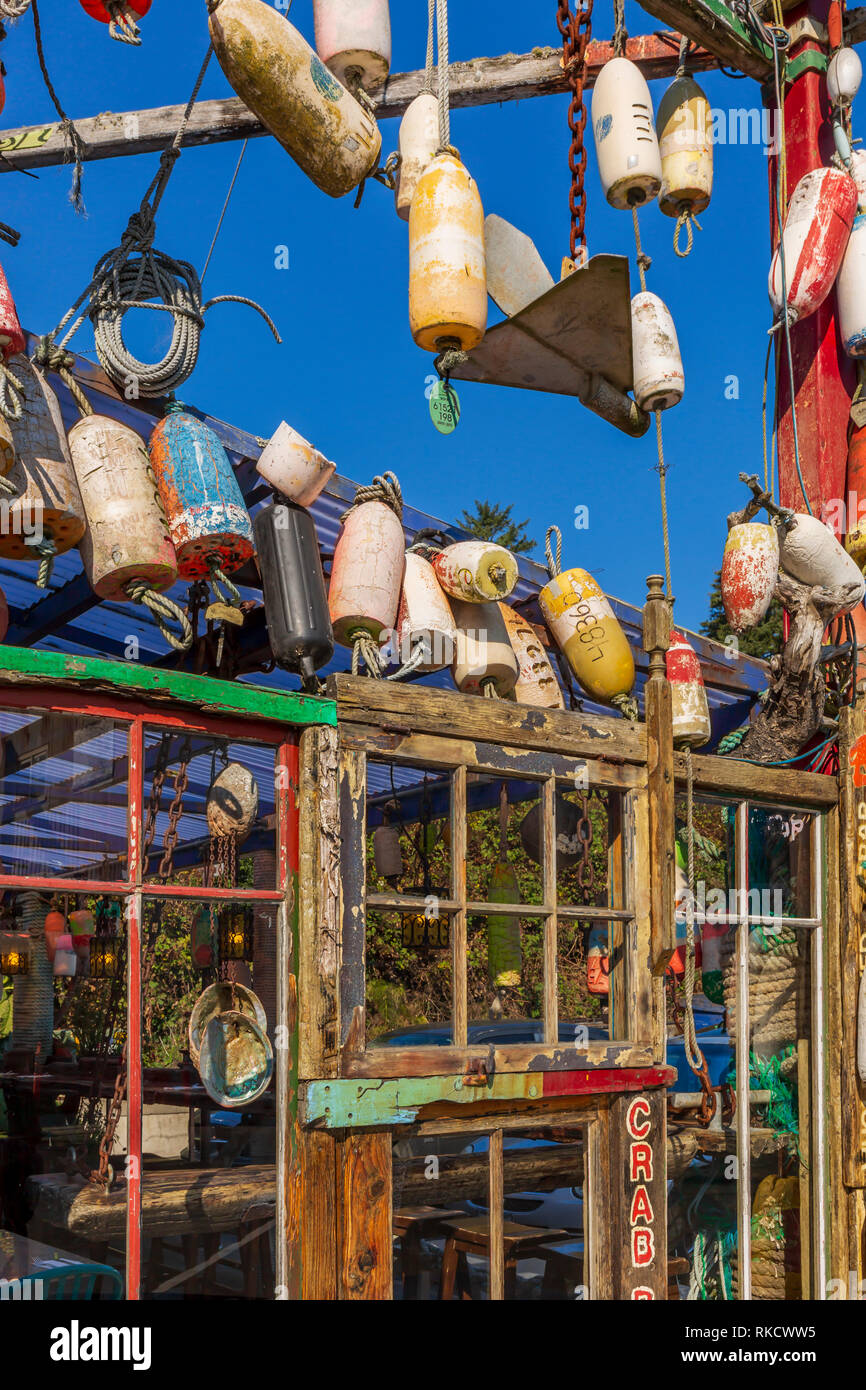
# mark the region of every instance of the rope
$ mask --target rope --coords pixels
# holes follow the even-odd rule
[[[480,683],[483,695],[485,698],[497,700],[501,698],[496,688],[495,681],[492,677],[482,679]]]
[[[435,91],[435,84],[434,80],[435,66],[434,34],[436,17],[436,0],[428,0],[428,27],[426,57],[425,76],[423,91],[432,95]]]
[[[625,26],[625,5],[624,0],[614,0],[614,21],[615,25],[613,41],[613,48],[614,56],[618,57],[622,56],[628,36]]]
[[[103,0],[111,18],[109,25],[109,34],[112,39],[135,46],[141,46],[140,32],[130,9],[124,0]]]
[[[225,602],[234,607],[238,607],[241,600],[240,592],[234,584],[228,579],[215,557],[209,557],[208,562],[210,584],[220,601]],[[225,587],[226,594],[222,593],[221,585]]]
[[[64,349],[88,316],[92,322],[98,359],[109,377],[122,389],[134,383],[137,397],[156,397],[171,394],[187,380],[196,366],[205,314],[216,303],[235,302],[254,308],[265,320],[278,343],[282,341],[270,317],[255,301],[242,296],[228,295],[216,296],[203,305],[201,283],[194,266],[153,249],[156,213],[180,151],[180,147],[213,51],[210,44],[174,140],[160,156],[159,167],[137,211],[131,215],[119,246],[106,253],[97,264],[91,281],[49,337],[50,344],[73,321],[58,346]],[[153,364],[141,362],[127,350],[122,333],[123,315],[133,307],[171,314],[173,322],[172,344],[164,358]]]
[[[561,565],[562,547],[562,537],[560,529],[555,525],[548,528],[545,537],[545,553],[548,571],[551,578],[558,576],[562,571]],[[556,535],[556,549],[554,554],[549,540],[552,535]]]
[[[748,728],[743,728],[731,732],[723,737],[720,741],[716,750],[719,755],[724,755],[740,745],[748,732]]]
[[[450,80],[449,57],[448,16],[448,0],[436,0],[437,14],[438,72],[438,113],[440,142],[438,153],[453,152],[450,140]]]
[[[669,527],[666,490],[666,479],[667,467],[664,457],[661,418],[661,410],[655,411],[658,461],[657,465],[660,481],[660,494],[663,536],[664,559],[666,582],[666,595],[670,603],[672,597],[672,590]]]
[[[636,257],[642,292],[647,290],[646,274],[652,263],[651,257],[642,251],[637,208],[632,208],[633,223],[636,247]]]
[[[229,187],[203,268],[200,275],[200,281],[203,281],[219,236],[240,169],[248,144],[248,139],[244,139]]]
[[[402,521],[403,504],[402,493],[399,481],[394,473],[389,471],[375,477],[370,485],[364,485],[357,488],[353,504],[339,517],[343,526],[350,515],[359,507],[371,501],[381,502],[390,507]]]
[[[0,360],[0,411],[9,420],[20,420],[23,412],[23,405],[22,394],[24,390],[24,385],[12,371],[5,361]]]
[[[75,360],[73,354],[62,347],[55,344],[50,336],[39,338],[33,361],[47,370],[59,375],[72,395],[79,409],[80,415],[84,418],[93,414],[93,410],[83,391],[71,373]]]
[[[686,61],[690,45],[690,41],[686,35],[680,35],[678,66],[675,74],[678,79],[686,76]]]
[[[382,669],[378,647],[369,632],[365,629],[357,629],[347,635],[352,647],[352,674],[357,676],[360,672],[360,661],[363,660],[371,677],[377,679],[382,679]]]
[[[387,677],[388,680],[399,680],[410,674],[422,664],[425,656],[425,649],[423,639],[416,646],[408,659],[398,670]]]
[[[30,0],[0,0],[0,16],[10,20],[14,20],[23,16],[26,12],[30,4]]]
[[[42,77],[56,111],[60,118],[64,139],[64,163],[74,162],[73,177],[69,196],[76,212],[83,215],[85,211],[81,188],[83,173],[83,161],[86,151],[86,147],[76,127],[63,108],[60,102],[49,75],[44,54],[40,19],[37,0],[32,0],[32,8],[37,54]]]
[[[25,544],[29,546],[40,560],[36,584],[40,588],[47,588],[49,583],[53,567],[53,562],[57,552],[55,543],[49,535],[38,539],[25,538]]]
[[[687,258],[693,247],[693,228],[703,231],[701,225],[694,214],[690,209],[683,207],[678,215],[673,234],[673,249],[679,258]],[[687,241],[685,249],[681,247],[680,240],[683,227],[686,229]]]
[[[152,587],[142,580],[133,580],[126,587],[126,593],[132,602],[147,607],[167,642],[177,651],[187,651],[192,644],[193,637],[192,627],[185,613],[171,600],[165,595],[157,593]],[[167,626],[167,620],[175,620],[183,635],[178,639]]]
[[[686,1059],[693,1072],[699,1074],[705,1065],[703,1055],[697,1041],[693,1005],[695,970],[695,944],[694,901],[695,870],[694,800],[693,768],[691,746],[685,748],[687,776],[687,857],[688,893],[686,901],[686,947],[684,981],[684,1026],[683,1033]]]

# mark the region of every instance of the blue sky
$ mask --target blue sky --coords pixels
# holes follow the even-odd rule
[[[569,398],[462,383],[462,420],[455,434],[440,437],[430,422],[424,393],[433,358],[413,344],[407,318],[407,231],[386,188],[369,183],[360,210],[318,192],[273,139],[251,141],[205,284],[206,297],[229,292],[255,297],[273,316],[285,340],[279,348],[258,315],[238,305],[218,306],[209,313],[197,370],[182,393],[186,401],[265,437],[285,418],[359,482],[393,468],[410,502],[449,521],[477,497],[513,503],[517,519],[527,518],[541,559],[545,527],[555,521],[564,531],[564,561],[590,569],[612,595],[640,604],[647,575],[663,568],[654,431],[638,442],[627,438]],[[677,620],[694,629],[705,615],[713,571],[720,564],[727,512],[744,501],[738,470],[761,471],[761,393],[768,313],[767,158],[759,143],[715,146],[715,189],[691,258],[678,261],[672,250],[673,222],[653,206],[640,216],[644,247],[654,257],[648,285],[668,303],[677,327],[687,382],[684,400],[664,418]],[[118,238],[156,170],[156,154],[88,164],[85,169],[86,218],[77,217],[68,201],[69,168],[4,176],[0,217],[23,233],[18,249],[0,248],[24,327],[40,333],[53,328],[89,279],[94,263]],[[47,62],[61,99],[72,117],[185,102],[207,47],[205,0],[154,0],[139,50],[115,42],[71,0],[41,0]],[[555,276],[569,243],[566,97],[549,97],[453,112],[452,138],[478,183],[486,212],[497,212],[530,233]],[[189,150],[179,161],[159,213],[156,246],[202,267],[239,151],[237,143]],[[501,0],[495,8],[451,0],[451,55],[456,60],[558,43],[555,0]],[[38,69],[30,15],[11,27],[2,53],[8,71],[4,129],[54,118]],[[630,215],[608,208],[601,191],[588,124],[588,249],[630,255],[634,290],[638,289]],[[426,37],[425,0],[391,0],[394,72],[423,66]],[[713,107],[759,107],[759,85],[714,73],[699,77]],[[312,0],[294,0],[291,20],[312,40]],[[229,85],[214,60],[201,96],[229,96]],[[634,36],[661,26],[632,4],[626,25]],[[150,315],[128,338],[143,356],[158,316]],[[613,7],[595,3],[595,36],[610,37]],[[398,121],[382,122],[383,155],[396,147]],[[76,351],[93,355],[89,324],[73,340]],[[590,529],[574,530],[575,506],[589,506]],[[290,269],[275,269],[275,247],[289,246]],[[739,399],[725,398],[726,377],[738,377]],[[656,106],[667,82],[651,84]]]

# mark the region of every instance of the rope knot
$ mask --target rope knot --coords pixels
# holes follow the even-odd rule
[[[389,471],[375,477],[370,485],[358,487],[353,503],[340,517],[341,525],[345,523],[354,510],[368,502],[378,501],[388,506],[402,522],[403,504],[402,493],[399,481],[394,473]]]

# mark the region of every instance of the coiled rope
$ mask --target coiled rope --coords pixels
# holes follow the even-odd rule
[[[24,386],[5,360],[0,359],[0,411],[9,420],[21,420],[23,409],[22,394],[24,390]]]
[[[25,14],[30,5],[31,0],[0,0],[0,16],[6,19],[13,20],[20,18]]]
[[[176,650],[183,652],[189,650],[193,640],[193,631],[187,615],[170,599],[164,594],[159,593],[143,580],[133,580],[126,587],[126,593],[132,602],[147,607],[167,642]],[[181,638],[176,637],[167,625],[168,621],[174,621],[181,630]]]
[[[39,559],[39,565],[36,584],[39,588],[47,588],[51,577],[54,559],[57,553],[55,542],[50,536],[44,535],[38,538],[25,538],[25,544],[30,547]]]
[[[141,46],[141,40],[140,31],[135,21],[134,14],[125,0],[104,0],[105,7],[111,17],[109,25],[109,34],[112,39],[134,46]]]
[[[384,474],[375,476],[371,484],[358,487],[352,505],[340,516],[341,526],[345,524],[354,511],[368,502],[380,502],[389,507],[402,523],[403,506],[402,491],[397,476],[388,470]],[[362,659],[370,677],[382,679],[383,665],[378,646],[372,635],[366,628],[359,627],[347,633],[347,638],[352,648],[352,675],[358,675]]]
[[[264,319],[279,344],[282,340],[268,313],[252,299],[235,295],[216,296],[203,305],[201,283],[194,266],[154,249],[156,213],[175,164],[181,152],[180,146],[214,49],[210,45],[174,140],[161,155],[158,170],[138,209],[130,218],[119,246],[106,253],[97,264],[90,282],[48,338],[50,343],[72,323],[57,346],[65,348],[88,316],[92,322],[97,354],[104,370],[116,386],[128,393],[132,386],[136,397],[156,397],[171,394],[187,380],[196,366],[205,314],[215,304],[227,302],[243,303],[256,310]],[[171,314],[173,322],[172,342],[164,358],[154,363],[143,363],[127,350],[122,333],[123,315],[133,307]]]

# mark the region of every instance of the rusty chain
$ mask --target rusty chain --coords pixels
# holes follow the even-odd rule
[[[569,153],[569,167],[572,179],[569,200],[571,222],[570,241],[571,260],[579,261],[581,252],[586,250],[585,216],[586,210],[585,174],[587,161],[584,139],[587,117],[584,93],[586,47],[591,38],[591,21],[593,0],[588,0],[573,14],[570,0],[558,0],[557,23],[563,41],[563,66],[570,83],[572,94],[568,112],[568,121],[571,138]]]
[[[587,898],[595,891],[595,873],[591,858],[591,852],[594,831],[589,809],[589,796],[585,795],[580,798],[580,812],[575,832],[580,845],[581,858],[577,868],[577,878],[579,886]]]
[[[155,837],[157,819],[166,773],[168,769],[171,737],[163,734],[157,753],[154,769],[143,840],[142,860],[145,865]]]
[[[117,1125],[119,1121],[126,1090],[127,1071],[126,1064],[128,1043],[124,1042],[118,1071],[115,1081],[114,1091],[108,1108],[105,1129],[99,1147],[99,1167],[90,1173],[90,1181],[104,1186],[106,1190],[110,1190],[114,1176],[110,1163]]]
[[[183,798],[187,790],[189,781],[188,770],[192,755],[190,740],[185,738],[180,750],[178,768],[174,775],[175,794],[169,808],[169,821],[163,841],[164,851],[158,870],[158,876],[163,879],[168,879],[171,875],[173,867],[173,856],[178,840],[178,823],[183,812]]]

